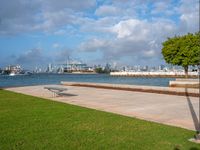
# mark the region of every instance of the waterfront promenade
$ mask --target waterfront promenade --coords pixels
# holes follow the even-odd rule
[[[100,89],[89,87],[68,86],[54,85],[50,86],[66,87],[68,90],[66,95],[62,97],[53,97],[52,93],[48,90],[44,89],[45,85],[38,86],[16,87],[6,89],[8,90],[25,94],[40,97],[62,102],[72,104],[104,111],[111,112],[123,115],[128,116],[134,117],[150,121],[152,121],[184,128],[192,130],[198,130],[198,118],[197,120],[198,112],[198,97],[182,96],[171,95],[150,93],[131,91],[125,91],[109,89]]]

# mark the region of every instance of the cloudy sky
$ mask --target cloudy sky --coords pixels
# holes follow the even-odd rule
[[[45,66],[49,63],[63,63],[69,58],[79,60],[92,65],[93,64],[115,63],[125,65],[158,65],[164,63],[161,54],[162,42],[171,36],[185,34],[189,32],[193,33],[199,31],[199,0],[12,0],[12,2],[8,0],[0,0],[0,67],[4,67],[9,64],[19,64],[28,69],[37,66]]]

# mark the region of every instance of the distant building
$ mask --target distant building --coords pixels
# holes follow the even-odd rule
[[[158,68],[159,71],[163,71],[165,67],[164,65],[159,65]]]
[[[53,65],[50,63],[47,68],[46,72],[50,73],[53,72]]]
[[[91,72],[95,70],[93,68],[88,66],[87,64],[79,62],[74,62],[76,61],[65,64],[62,65],[63,67],[64,72]]]
[[[61,66],[57,69],[57,73],[64,73],[64,69],[63,66]]]
[[[42,69],[37,67],[34,68],[36,69],[32,72],[37,73],[42,73]]]
[[[144,71],[148,71],[148,66],[144,66],[139,70]]]
[[[20,74],[22,71],[22,69],[20,65],[11,65],[7,66],[4,70],[4,73],[7,74]]]
[[[107,63],[104,69],[104,71],[109,72],[111,71],[111,65],[108,63]]]
[[[118,69],[117,62],[113,62],[112,69],[112,70],[117,71]]]

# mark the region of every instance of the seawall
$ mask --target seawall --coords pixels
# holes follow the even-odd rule
[[[111,72],[110,75],[113,76],[120,76],[135,77],[160,77],[167,78],[165,77],[174,78],[185,78],[185,73],[183,72]],[[189,78],[198,78],[198,72],[189,72],[188,75]]]

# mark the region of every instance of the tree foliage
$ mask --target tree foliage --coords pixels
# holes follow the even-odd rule
[[[95,72],[101,74],[106,73],[110,73],[110,71],[105,69],[103,69],[100,67],[98,68],[97,69],[96,67]]]
[[[181,36],[177,36],[170,38],[169,38],[164,42],[162,43],[163,47],[162,50],[162,54],[166,62],[170,64],[177,65],[184,67],[184,68],[187,75],[188,70],[188,66],[193,65],[191,66],[200,65],[200,32],[198,32],[194,34],[189,33],[186,35]]]

